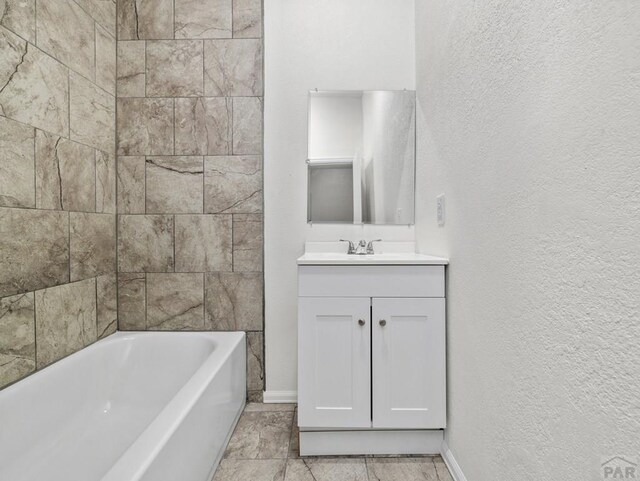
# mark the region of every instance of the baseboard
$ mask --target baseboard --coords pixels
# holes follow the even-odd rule
[[[263,403],[297,403],[297,391],[263,391]]]
[[[441,447],[441,455],[450,472],[451,476],[453,477],[454,481],[467,481],[467,479],[459,465],[455,459],[453,454],[451,450],[450,450],[446,441],[443,441]]]

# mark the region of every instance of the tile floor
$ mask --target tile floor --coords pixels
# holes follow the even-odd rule
[[[310,457],[300,458],[298,450],[298,436],[296,417],[296,406],[292,404],[269,404],[249,403],[239,421],[215,476],[213,481],[453,481],[441,457],[437,456],[393,457]]]

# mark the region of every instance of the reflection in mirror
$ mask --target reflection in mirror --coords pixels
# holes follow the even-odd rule
[[[309,95],[308,175],[308,222],[387,224],[412,224],[414,219],[415,123],[415,91],[311,91]]]

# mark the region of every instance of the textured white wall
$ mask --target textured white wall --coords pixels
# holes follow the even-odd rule
[[[341,237],[354,238],[383,238],[387,240],[414,240],[414,229],[406,226],[374,226],[306,225],[307,92],[313,88],[333,90],[376,89],[413,89],[415,84],[414,55],[414,0],[265,0],[265,163],[264,167],[265,199],[265,302],[266,386],[268,391],[295,391],[297,387],[297,276],[295,259],[302,255],[305,240],[335,240]]]
[[[416,3],[418,118],[418,240],[422,251],[451,256],[448,283],[448,442],[469,481],[598,480],[600,457],[609,454],[640,455],[640,2],[630,0],[513,2],[490,0],[480,2],[427,0]],[[435,216],[435,196],[446,193],[447,225],[438,229]]]

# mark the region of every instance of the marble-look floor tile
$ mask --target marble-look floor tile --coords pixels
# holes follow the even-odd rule
[[[145,179],[146,161],[144,156],[118,156],[118,169],[117,173],[118,185],[118,200],[117,207],[118,213],[127,214],[134,214],[145,213],[145,201],[146,197],[145,186]]]
[[[118,40],[152,39],[174,39],[174,21],[173,0],[117,0],[118,7],[117,10]]]
[[[97,337],[100,339],[112,334],[116,331],[118,318],[117,309],[117,275],[114,273],[105,275],[96,278],[96,286],[97,322]]]
[[[4,116],[53,133],[64,136],[69,136],[69,103],[68,68],[6,29],[0,27],[0,86],[0,112]]]
[[[289,459],[286,468],[285,481],[368,481],[366,464],[364,458],[310,458],[308,459]],[[401,481],[400,477],[395,481]]]
[[[263,183],[262,174],[262,156],[220,156],[218,157],[205,157],[205,163],[204,208],[206,213],[261,213],[263,205],[262,187]]]
[[[108,214],[82,213],[70,212],[70,273],[72,282],[113,272],[116,270],[116,216]]]
[[[36,0],[0,0],[0,12],[4,12],[0,16],[0,26],[5,27],[23,38],[35,44],[36,34]]]
[[[238,97],[233,99],[233,155],[257,155],[262,154],[263,128],[262,99],[258,97]]]
[[[225,452],[225,459],[274,459],[287,457],[289,438],[293,416],[293,412],[244,412],[240,419]]]
[[[96,200],[96,212],[109,213],[116,213],[116,162],[114,154],[96,150],[95,162],[96,190],[95,194]]]
[[[173,239],[174,235],[173,216],[167,215],[120,215],[118,223],[118,254],[119,272],[168,272],[173,271],[174,263],[174,244]]]
[[[96,341],[97,337],[96,310],[96,287],[95,278],[41,290],[35,292],[36,309],[37,367],[41,368]]]
[[[233,0],[233,38],[262,38],[262,0]]]
[[[118,286],[117,294],[118,298],[118,329],[125,331],[141,331],[146,330],[146,275],[143,273],[121,273],[117,274]]]
[[[262,273],[256,272],[239,273],[235,272],[215,272],[206,274],[206,325],[209,330],[232,330],[261,331],[263,327],[263,284]]]
[[[163,274],[149,273],[147,277],[147,328],[151,330],[202,330],[204,323],[204,274],[187,274],[169,273]]]
[[[96,202],[95,195],[95,151],[91,147],[39,130],[36,133],[35,151],[36,167],[36,207],[40,209],[48,209],[89,212],[95,211]]]
[[[163,40],[161,41],[148,41],[146,47],[146,96],[151,97],[180,97],[203,96],[203,42],[199,40]]]
[[[231,39],[229,40],[208,40],[204,42],[205,48],[204,64],[205,82],[204,90],[206,96],[261,96],[263,91],[262,74],[262,41],[258,39]]]
[[[258,390],[262,391],[264,388],[264,337],[263,332],[247,332],[247,388],[249,391],[254,390]]]
[[[118,103],[117,129],[118,133],[118,155],[172,155],[174,148],[174,134],[173,99],[119,98]]]
[[[117,41],[117,91],[118,97],[145,97],[145,92],[146,75],[145,72],[145,41]]]
[[[69,79],[70,91],[70,133],[71,139],[110,153],[115,147],[115,97],[111,95],[87,80],[71,72]]]
[[[367,458],[367,467],[370,481],[394,481],[398,480],[409,481],[439,481],[437,470],[432,457],[419,458]]]
[[[96,65],[96,84],[111,94],[115,96],[116,92],[116,39],[105,29],[99,25],[96,25],[96,32],[95,30],[96,40],[95,52],[96,57],[95,61]]]
[[[175,37],[181,39],[212,38],[230,38],[232,35],[232,0],[175,0]]]
[[[94,21],[91,16],[87,13],[73,0],[39,1],[36,9],[37,47],[46,52],[86,78],[93,79],[95,72],[95,38]]]
[[[253,402],[249,402],[246,406],[244,412],[294,412],[297,404],[289,403],[271,403]]]
[[[35,129],[29,126],[5,118],[0,116],[0,206],[15,207],[35,207],[35,186],[34,182],[35,174],[34,147],[35,137]]]
[[[228,459],[223,459],[220,464],[212,481],[283,481],[285,469],[286,460],[282,459],[248,460]]]
[[[69,233],[68,213],[59,211],[45,211],[25,209],[0,208],[0,297],[31,291],[64,283],[69,281]]]
[[[438,481],[454,481],[444,461],[441,456],[437,456],[433,458],[433,460],[436,469],[437,477]]]
[[[35,344],[34,293],[26,293],[0,299],[0,388],[25,376],[35,369]]]
[[[189,157],[169,156],[165,157],[146,157],[146,213],[203,213],[203,158],[199,156]]]
[[[175,113],[176,117],[175,134],[175,149],[177,155],[225,155],[231,153],[232,131],[232,99],[228,98],[183,98],[175,100]]]
[[[263,267],[263,227],[262,216],[259,214],[233,214],[233,270],[237,272],[246,271],[262,271]]]
[[[232,271],[232,221],[231,216],[223,215],[178,215],[175,219],[175,264],[177,272],[194,272],[227,271]]]
[[[116,34],[116,0],[73,0],[77,3],[99,24],[106,29],[114,38]]]

